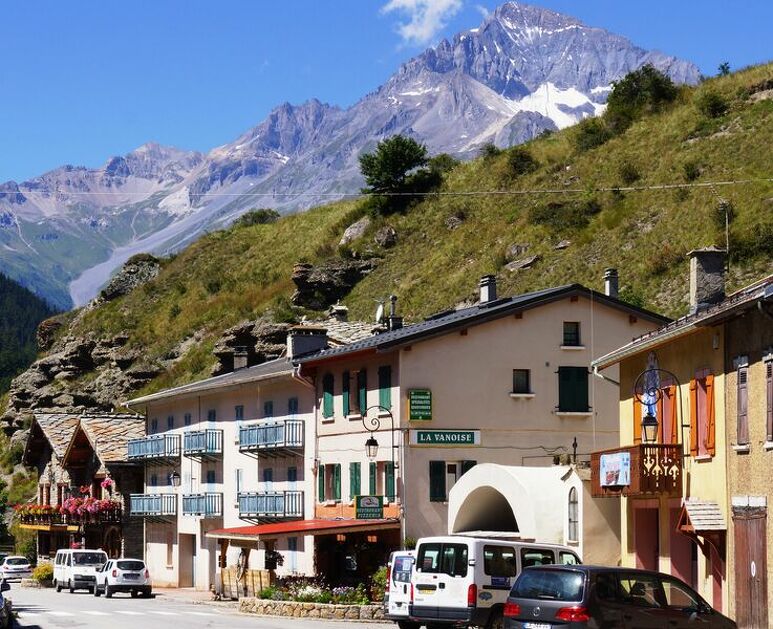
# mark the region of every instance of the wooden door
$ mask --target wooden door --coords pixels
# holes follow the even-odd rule
[[[768,627],[767,590],[766,545],[766,509],[735,509],[733,514],[734,528],[735,560],[735,615],[738,626],[742,628],[764,629]]]

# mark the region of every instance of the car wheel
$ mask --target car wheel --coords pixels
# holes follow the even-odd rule
[[[146,598],[151,598],[152,596],[152,590],[149,588],[144,591],[143,592],[143,597]]]
[[[136,598],[138,596],[139,592],[135,590],[131,590],[130,594],[132,598]]]
[[[61,592],[62,588],[61,584],[56,580],[54,582],[55,588],[57,593]]]
[[[98,587],[95,583],[95,585],[93,589],[93,594],[95,597],[99,597],[100,596],[100,592]]]
[[[73,583],[71,582],[73,581],[68,579],[68,588],[70,593],[74,593],[75,589]]]
[[[409,621],[399,621],[397,622],[399,629],[420,629],[420,625],[417,623]]]
[[[113,594],[112,588],[110,586],[106,581],[105,586],[105,597],[107,598],[111,598]]]
[[[504,629],[504,618],[502,609],[497,609],[492,611],[485,629]]]

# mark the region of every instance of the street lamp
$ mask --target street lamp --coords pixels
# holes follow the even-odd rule
[[[658,420],[654,415],[647,413],[643,418],[641,424],[644,443],[653,444],[657,441],[658,425]]]
[[[176,488],[180,486],[181,477],[179,473],[175,470],[169,474],[169,480],[172,486]]]
[[[377,456],[379,445],[377,440],[371,435],[366,441],[365,446],[367,458],[372,461],[375,461]]]
[[[362,422],[365,429],[371,433],[365,444],[365,448],[368,459],[372,461],[376,459],[379,445],[373,434],[381,428],[381,417],[377,414],[368,419],[368,414],[371,410],[376,409],[378,413],[388,417],[390,421],[391,447],[391,460],[393,469],[397,469],[398,465],[395,460],[395,450],[398,446],[395,443],[394,433],[395,429],[394,422],[394,417],[389,409],[380,405],[374,405],[365,409],[362,415]]]

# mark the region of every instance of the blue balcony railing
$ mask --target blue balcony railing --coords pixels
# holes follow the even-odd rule
[[[149,517],[156,517],[175,516],[177,512],[177,498],[176,494],[130,494],[130,515],[134,516]]]
[[[222,455],[223,449],[223,431],[219,429],[204,429],[206,430],[189,431],[184,434],[183,445],[183,454],[187,456],[218,456]]]
[[[178,458],[180,455],[180,436],[175,434],[161,434],[157,435],[153,435],[143,438],[129,440],[127,449],[128,460],[157,460]]]
[[[208,492],[204,493],[183,495],[182,500],[182,505],[183,515],[187,515],[209,517],[218,517],[222,516],[222,509],[223,497],[222,493],[214,493]]]
[[[244,492],[238,494],[239,517],[245,519],[291,519],[303,517],[303,491],[280,491],[276,492]]]
[[[239,431],[239,450],[243,452],[252,452],[286,450],[302,450],[304,443],[304,421],[297,419],[272,419],[241,427]]]

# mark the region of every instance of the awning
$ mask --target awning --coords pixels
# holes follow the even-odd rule
[[[309,520],[300,520],[211,530],[206,533],[207,538],[237,541],[245,541],[254,542],[263,540],[296,535],[322,535],[377,531],[381,530],[400,529],[400,522],[396,519],[313,519]]]
[[[706,552],[704,545],[697,537],[701,537],[715,547],[721,557],[724,557],[727,526],[724,516],[717,502],[713,501],[694,499],[687,499],[684,504],[677,525],[678,531],[695,539],[696,543]]]

